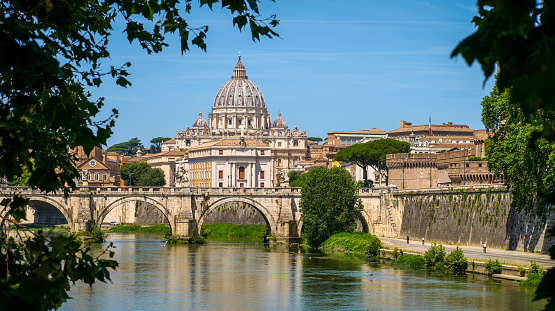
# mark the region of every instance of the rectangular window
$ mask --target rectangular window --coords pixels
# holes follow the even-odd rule
[[[99,173],[95,173],[94,176],[94,180],[97,181],[99,180]]]
[[[260,187],[264,187],[264,183],[262,182],[260,185]]]
[[[223,177],[223,171],[220,170],[218,173],[218,178],[222,179]]]
[[[232,120],[230,118],[228,124],[231,125],[232,125]]]
[[[186,145],[189,146],[190,146],[191,142],[190,140],[186,140]]]
[[[265,178],[265,172],[264,171],[260,171],[260,178],[263,179]]]
[[[244,183],[240,183],[240,187],[244,187]]]
[[[261,155],[265,155],[265,151],[263,150],[261,150]]]
[[[104,173],[103,176],[103,180],[106,181],[108,180],[108,174]]]
[[[298,146],[298,140],[294,140],[293,143],[294,146]]]
[[[219,187],[223,187],[223,183],[221,182],[219,182]]]
[[[278,142],[278,147],[281,147],[282,145],[282,143],[280,142]]]
[[[251,123],[251,120],[248,120],[248,124],[250,127]]]
[[[242,125],[242,120],[238,120],[238,125]]]
[[[218,153],[219,155],[223,155],[223,150],[219,150]]]

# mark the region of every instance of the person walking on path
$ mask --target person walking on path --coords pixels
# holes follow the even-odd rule
[[[407,244],[409,244],[410,237],[407,235]]]
[[[483,252],[486,253],[486,242],[484,242],[483,245]]]
[[[423,236],[422,240],[422,244],[423,246],[425,242],[425,238]]]

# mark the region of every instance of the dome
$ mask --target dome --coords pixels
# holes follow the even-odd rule
[[[273,122],[272,127],[273,128],[287,128],[288,126],[286,122],[282,119],[282,116],[280,112],[278,114],[278,118]]]
[[[216,96],[214,103],[213,108],[224,107],[253,107],[266,108],[264,97],[258,86],[248,79],[245,68],[241,61],[241,56],[239,55],[238,61],[234,68],[233,75],[230,80],[221,87]]]
[[[202,116],[202,112],[199,112],[198,118],[194,121],[193,126],[193,128],[202,127],[208,127],[208,123]]]

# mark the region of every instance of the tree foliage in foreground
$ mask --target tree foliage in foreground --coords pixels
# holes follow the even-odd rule
[[[362,205],[357,195],[357,187],[350,174],[342,168],[335,167],[330,169],[322,167],[318,167],[305,174],[302,178],[302,191],[300,204],[302,225],[302,235],[311,247],[318,247],[333,234],[341,232],[352,232],[356,226],[356,220],[361,218]]]
[[[345,162],[353,162],[363,170],[363,179],[368,181],[367,170],[368,166],[372,168],[377,172],[387,170],[386,159],[387,154],[406,153],[410,152],[410,144],[408,143],[389,138],[386,138],[364,143],[355,144],[339,151],[335,156],[335,160]]]
[[[531,148],[525,148],[523,155],[524,162],[539,160],[542,164],[548,161],[553,162],[553,153],[547,158],[542,153],[552,147],[546,147],[546,141],[553,143],[555,139],[555,90],[555,48],[555,1],[527,0],[518,1],[508,0],[478,0],[479,16],[474,17],[473,21],[477,27],[476,32],[462,41],[452,53],[452,57],[460,54],[470,66],[476,59],[481,65],[486,79],[492,75],[497,62],[501,68],[497,81],[500,93],[510,88],[510,103],[522,112],[521,118],[530,119],[531,126],[523,131],[523,135]],[[519,158],[511,162],[505,161],[507,170],[523,169],[522,190],[514,193],[523,193],[528,190],[533,198],[546,197],[547,203],[555,204],[553,178],[538,183],[538,178],[532,177],[535,172],[534,165],[524,164]],[[548,298],[547,310],[555,310],[555,269],[551,268],[546,274],[536,292],[535,300]],[[550,247],[551,258],[555,260],[555,247]],[[539,116],[544,123],[537,127]],[[555,235],[555,225],[550,229]],[[547,176],[544,171],[539,171],[541,175]],[[506,152],[506,156],[512,156],[510,152]],[[522,151],[516,148],[517,153]]]
[[[93,98],[88,89],[98,87],[107,79],[123,87],[130,86],[127,69],[132,64],[128,62],[112,65],[108,43],[113,31],[112,26],[117,22],[125,25],[124,36],[131,42],[137,42],[148,54],[160,52],[167,45],[165,36],[169,33],[179,34],[182,54],[193,44],[206,51],[205,40],[208,26],[193,27],[184,18],[192,12],[193,0],[176,1],[66,0],[29,1],[4,0],[0,6],[0,175],[10,181],[23,177],[28,185],[48,192],[62,189],[67,196],[79,174],[74,165],[77,159],[67,151],[81,145],[87,155],[95,146],[103,146],[111,134],[118,111],[114,109],[106,119],[99,120],[98,115],[104,103],[104,98]],[[67,298],[70,282],[83,281],[89,284],[109,279],[108,269],[118,266],[115,261],[91,257],[74,236],[46,238],[40,233],[30,239],[22,240],[8,239],[4,234],[0,238],[0,310],[46,310],[59,307]],[[275,17],[261,20],[257,1],[245,0],[230,1],[198,0],[198,5],[212,7],[218,2],[231,13],[233,25],[241,29],[248,28],[253,39],[279,36],[271,29],[279,24]],[[14,193],[12,198],[1,201],[1,222],[12,221],[16,225],[24,216],[23,208],[30,201]]]

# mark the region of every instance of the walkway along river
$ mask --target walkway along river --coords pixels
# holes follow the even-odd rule
[[[159,236],[139,234],[109,234],[107,239],[117,245],[115,258],[120,264],[118,270],[112,273],[113,283],[95,284],[90,288],[84,284],[73,285],[70,295],[73,299],[64,304],[60,310],[332,310],[540,310],[543,304],[530,302],[534,293],[511,282],[492,281],[481,275],[470,275],[463,277],[453,277],[436,274],[421,270],[399,269],[386,265],[372,264],[347,256],[334,256],[311,253],[303,253],[285,246],[279,249],[271,249],[259,243],[235,243],[215,242],[204,245],[164,245]]]

